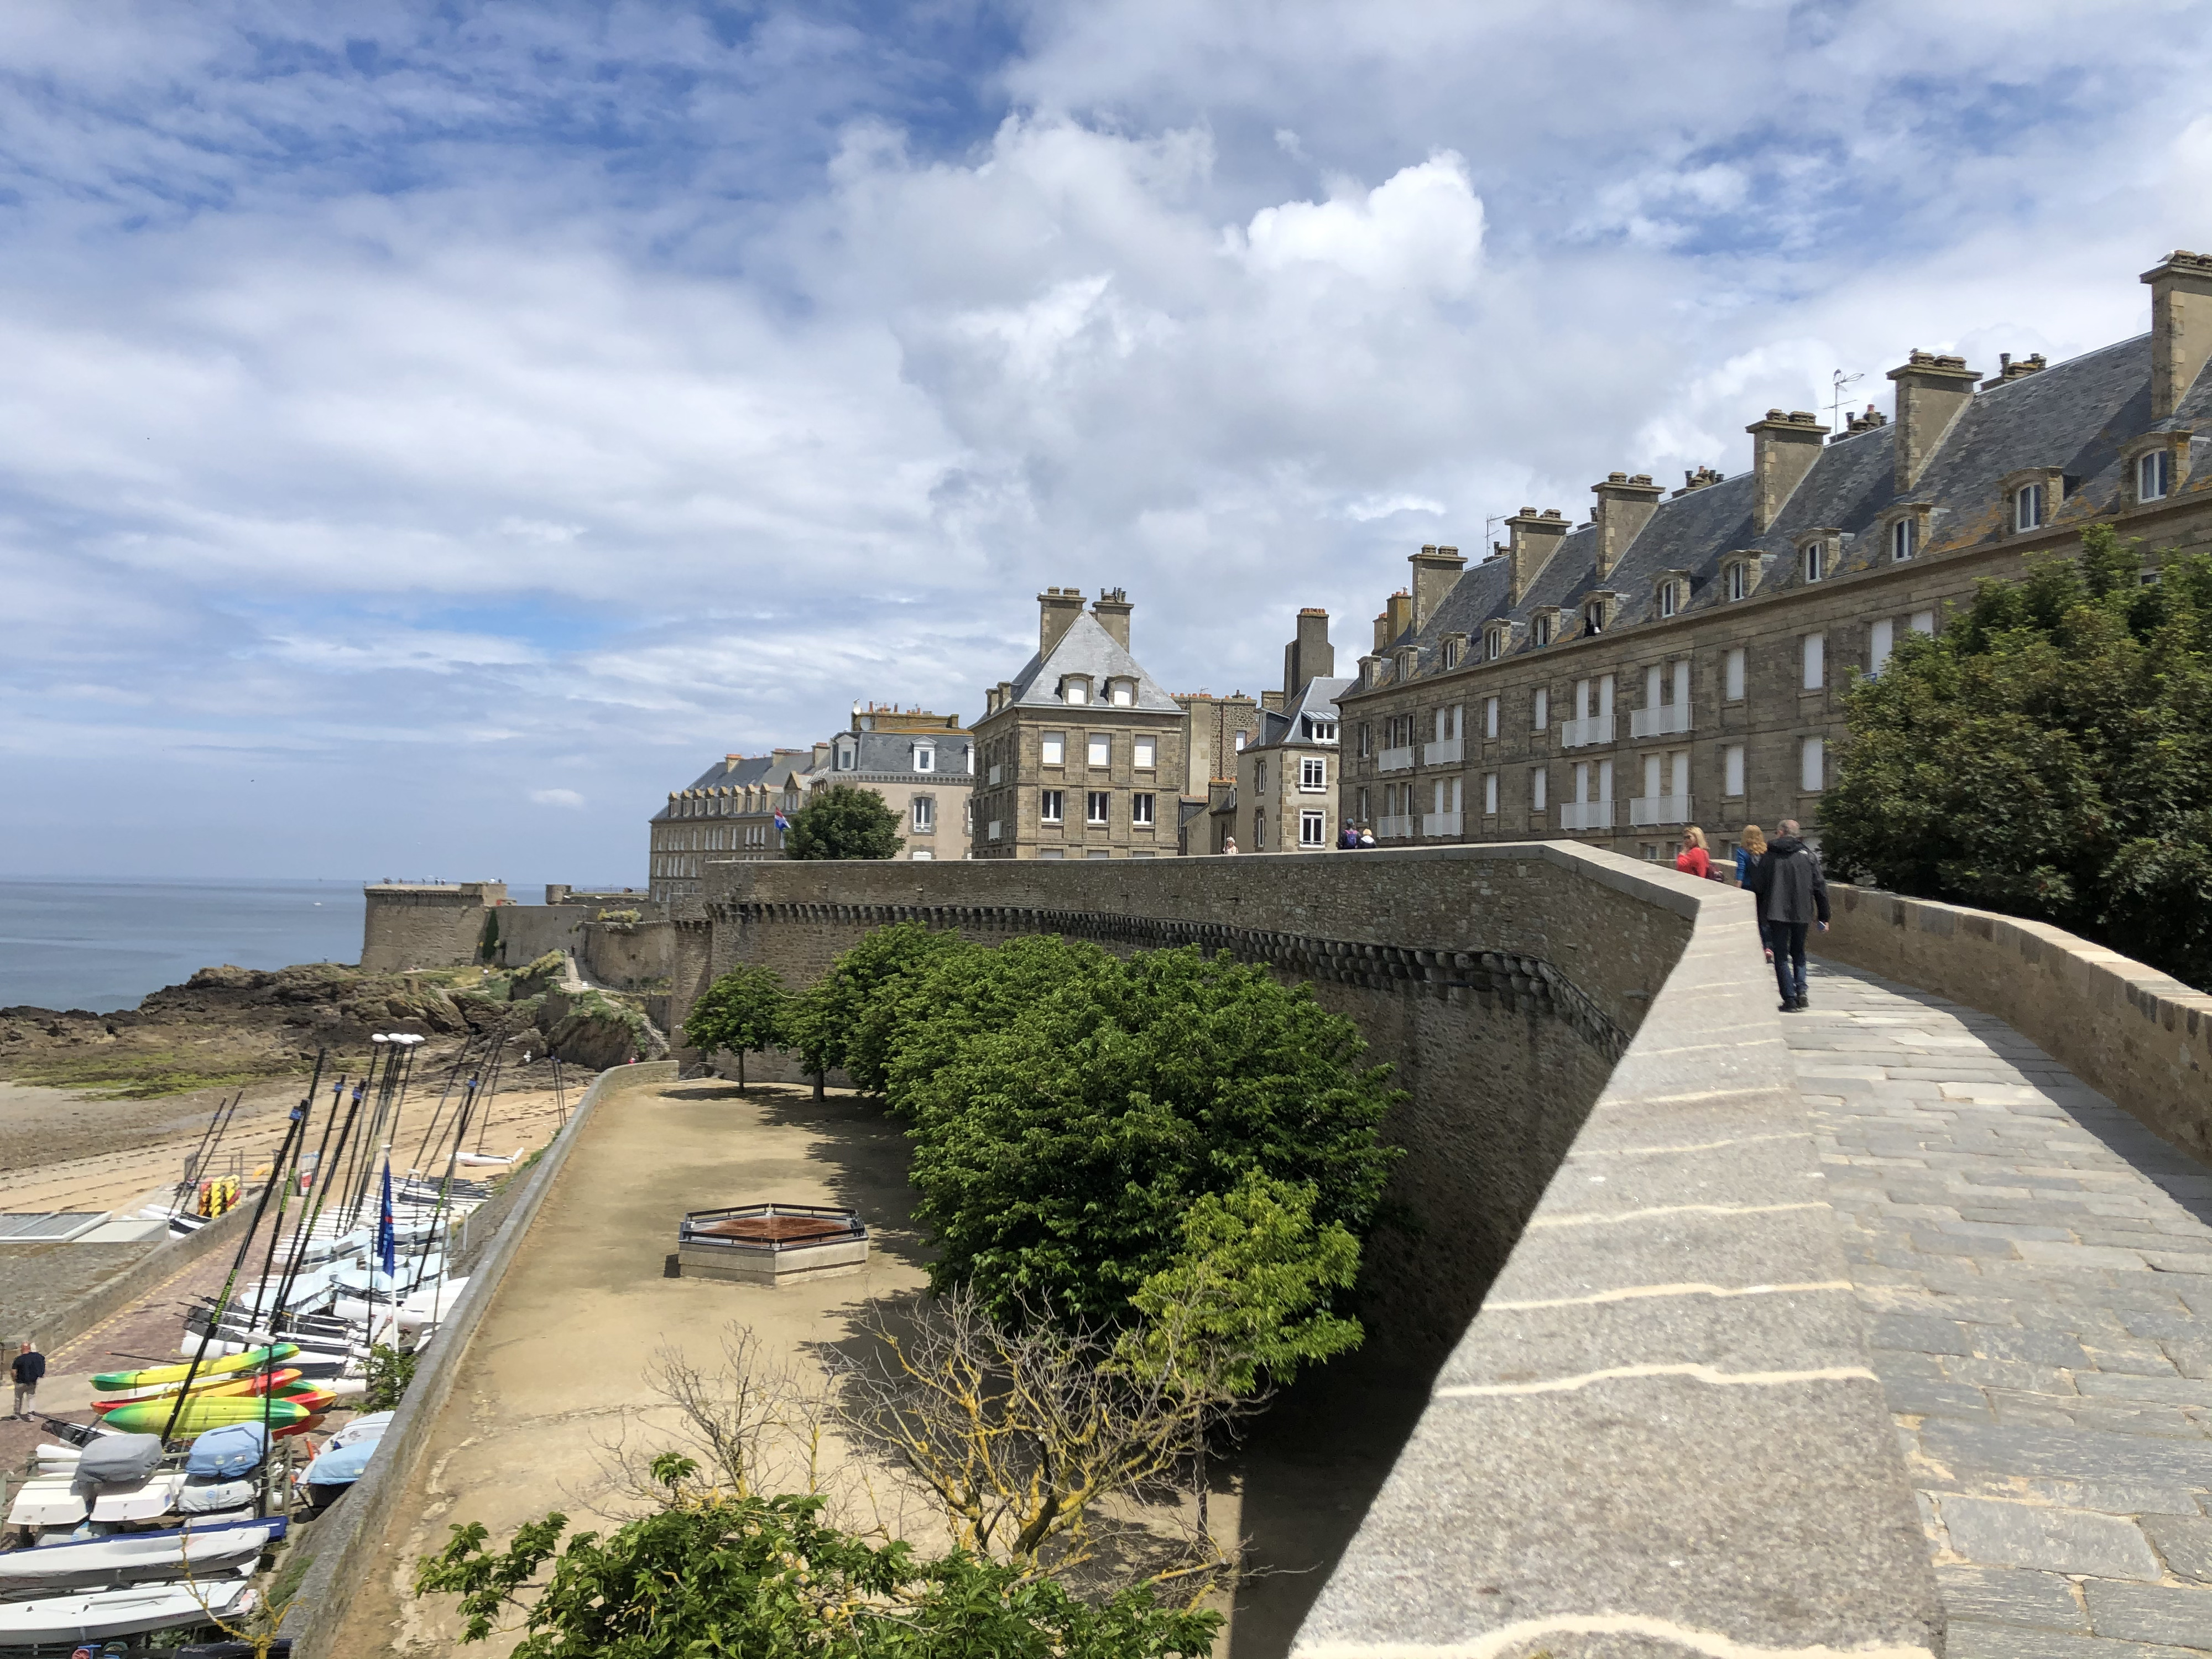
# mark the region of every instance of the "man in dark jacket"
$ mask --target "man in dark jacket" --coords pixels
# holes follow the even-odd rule
[[[46,1371],[46,1359],[29,1340],[24,1340],[11,1367],[14,1386],[14,1418],[23,1419],[34,1408],[37,1387]]]
[[[1800,836],[1798,822],[1784,819],[1766,854],[1754,864],[1753,880],[1759,913],[1771,946],[1783,1012],[1802,1012],[1808,1006],[1805,957],[1808,932],[1815,921],[1825,932],[1830,921],[1830,903],[1820,861]]]

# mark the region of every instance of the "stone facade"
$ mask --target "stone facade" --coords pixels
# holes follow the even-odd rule
[[[865,787],[878,794],[900,816],[904,844],[898,856],[912,861],[966,858],[972,841],[970,802],[974,775],[973,735],[953,716],[854,704],[851,726],[831,738],[811,781],[811,793],[842,784]]]
[[[975,732],[977,759],[972,857],[981,860],[1145,859],[1177,852],[1179,793],[1187,773],[1186,713],[1130,655],[1130,605],[1121,590],[1105,591],[1088,611],[1079,590],[1049,587],[1040,597],[1040,647],[1018,676],[991,689]]]
[[[1260,732],[1236,754],[1236,787],[1227,806],[1238,848],[1243,853],[1312,852],[1334,848],[1340,827],[1337,803],[1340,755],[1336,696],[1352,683],[1335,677],[1327,611],[1308,607],[1297,617],[1297,636],[1285,647],[1285,687],[1262,714]],[[1211,851],[1223,851],[1218,835]]]
[[[497,933],[492,929],[493,913],[507,901],[503,882],[449,884],[378,883],[366,885],[362,969],[371,973],[467,965],[497,950]]]
[[[2102,521],[2143,544],[2147,581],[2164,552],[2212,546],[2212,258],[2178,252],[2151,271],[2153,332],[2057,365],[2008,360],[1986,380],[1957,358],[1916,351],[1894,371],[1895,418],[1869,411],[1832,435],[1813,414],[1774,410],[1751,424],[1753,469],[1732,477],[1703,468],[1669,493],[1644,476],[1615,473],[1595,486],[1592,519],[1577,527],[1557,509],[1525,508],[1505,521],[1510,538],[1473,568],[1449,546],[1412,555],[1412,580],[1386,604],[1357,684],[1340,698],[1346,751],[1340,811],[1392,842],[1485,842],[1568,834],[1646,859],[1669,859],[1693,821],[1725,853],[1745,824],[1797,817],[1814,836],[1844,733],[1841,697],[1854,674],[1874,673],[1909,631],[1934,631],[1982,578],[2018,576],[2032,557],[2075,550],[2084,528]]]
[[[666,805],[650,820],[650,897],[668,906],[697,896],[703,867],[709,858],[744,860],[782,858],[784,830],[775,823],[780,814],[786,821],[799,809],[817,768],[827,753],[826,744],[810,750],[777,749],[762,757],[726,756],[684,789],[670,792]]]

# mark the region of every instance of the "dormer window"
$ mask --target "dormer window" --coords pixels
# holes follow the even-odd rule
[[[1489,628],[1485,634],[1484,653],[1486,660],[1494,661],[1501,659],[1506,651],[1507,630],[1502,626]]]
[[[1409,680],[1414,676],[1417,665],[1417,651],[1409,648],[1397,653],[1395,659],[1396,677],[1401,682]]]
[[[1601,634],[1606,630],[1610,623],[1610,606],[1607,601],[1601,597],[1586,601],[1582,612],[1583,628],[1585,634],[1593,635]]]
[[[2031,531],[2042,527],[2045,521],[2047,486],[2039,482],[2021,485],[2013,494],[2013,526],[2015,532]]]
[[[1827,550],[1827,544],[1825,538],[1805,543],[1801,550],[1801,566],[1804,580],[1815,583],[1826,579],[1829,573]]]
[[[935,771],[935,751],[933,745],[919,744],[915,747],[913,753],[914,770],[919,773],[930,773]]]
[[[1724,569],[1724,592],[1729,601],[1740,601],[1747,597],[1751,588],[1751,571],[1747,563],[1740,560],[1729,562]]]
[[[1116,679],[1109,683],[1109,702],[1115,707],[1133,707],[1135,701],[1135,683],[1127,679]]]
[[[1068,705],[1086,705],[1090,700],[1091,684],[1086,677],[1071,676],[1064,678],[1061,686],[1062,699]]]
[[[1656,612],[1661,618],[1670,618],[1679,614],[1683,602],[1685,585],[1680,578],[1671,575],[1660,582],[1656,589]]]
[[[1888,537],[1889,556],[1893,562],[1907,562],[1915,557],[1918,550],[1919,529],[1917,520],[1907,515],[1893,520],[1889,527]]]
[[[1454,634],[1446,636],[1442,644],[1441,655],[1443,666],[1447,669],[1457,667],[1464,658],[1466,643],[1464,635]]]
[[[1553,642],[1556,631],[1556,611],[1547,610],[1535,614],[1530,621],[1530,639],[1532,645],[1540,647],[1548,646]]]
[[[2171,488],[2171,453],[2161,447],[2144,453],[2136,458],[2135,474],[2136,500],[2140,502],[2148,502],[2166,498]]]
[[[853,770],[857,765],[857,752],[854,745],[840,744],[836,752],[836,765],[839,770]]]

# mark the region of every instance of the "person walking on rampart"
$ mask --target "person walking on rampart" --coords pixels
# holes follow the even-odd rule
[[[1686,826],[1684,842],[1675,859],[1677,871],[1702,879],[1709,878],[1711,872],[1711,861],[1705,836],[1699,826]]]
[[[12,1363],[14,1389],[13,1416],[18,1419],[26,1419],[34,1408],[37,1388],[45,1375],[46,1361],[43,1354],[38,1352],[30,1340],[25,1339]]]
[[[1766,925],[1784,1013],[1807,1009],[1806,941],[1809,927],[1816,921],[1824,932],[1830,921],[1830,903],[1823,872],[1817,857],[1800,837],[1797,821],[1784,820],[1780,833],[1755,866],[1753,877],[1761,920]]]

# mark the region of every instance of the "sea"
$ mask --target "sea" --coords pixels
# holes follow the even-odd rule
[[[316,961],[358,962],[365,908],[361,880],[49,878],[0,877],[0,1007],[21,1006],[106,1012],[132,1007],[150,992],[183,981],[201,967],[225,963],[265,969]]]

